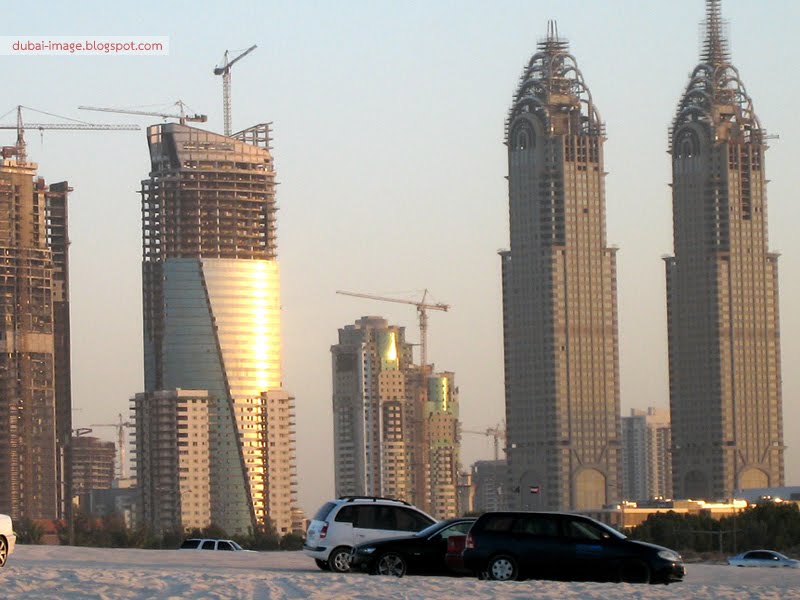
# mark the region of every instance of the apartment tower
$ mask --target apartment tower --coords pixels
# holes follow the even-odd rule
[[[506,125],[508,160],[510,250],[501,252],[503,300],[506,413],[509,473],[508,507],[522,509],[576,510],[596,508],[616,500],[618,491],[619,431],[619,381],[615,250],[606,244],[603,144],[605,140],[604,125],[566,40],[560,37],[552,21],[547,35],[523,70]]]
[[[147,128],[152,169],[149,178],[142,182],[145,392],[178,389],[206,390],[210,393],[212,521],[231,535],[264,525],[286,498],[294,503],[296,483],[293,464],[286,466],[292,477],[285,490],[270,486],[270,466],[274,460],[266,392],[281,389],[280,287],[276,245],[275,173],[269,147],[269,126],[263,123],[228,137],[172,122]],[[282,422],[289,432],[291,419]],[[282,457],[293,461],[292,452]]]
[[[674,490],[676,497],[711,500],[731,497],[735,489],[783,486],[784,478],[779,329],[777,255],[768,251],[765,161],[766,137],[737,69],[731,63],[718,0],[706,0],[705,48],[679,103],[670,133],[669,151],[672,156],[674,256],[665,258],[666,269]]]
[[[37,164],[26,160],[21,136],[15,146],[3,147],[0,162],[0,473],[0,512],[10,514],[12,518],[51,519],[63,517],[68,508],[65,498],[70,498],[69,455],[71,420],[69,357],[69,309],[67,265],[67,197],[70,190],[66,182],[47,186],[44,180],[36,176]]]
[[[459,451],[458,390],[452,372],[435,373],[432,365],[421,367],[413,363],[412,345],[405,340],[405,328],[391,325],[382,317],[365,317],[339,330],[339,343],[332,347],[335,483],[337,495],[367,495],[392,497],[408,501],[440,519],[457,515],[457,474]]]
[[[672,498],[671,437],[669,410],[650,407],[646,410],[632,409],[630,416],[622,417],[622,453],[621,458],[622,500],[644,501],[656,498]]]

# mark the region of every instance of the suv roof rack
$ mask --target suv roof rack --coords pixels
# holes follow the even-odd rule
[[[411,504],[405,501],[394,498],[387,497],[369,496],[356,495],[352,496],[341,496],[337,499],[344,500],[348,502],[352,502],[356,500],[370,500],[374,502],[379,501],[390,501],[400,503],[407,506],[411,506]]]

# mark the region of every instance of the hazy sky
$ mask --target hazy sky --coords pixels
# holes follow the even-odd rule
[[[0,115],[18,104],[97,122],[149,122],[145,119],[78,111],[78,104],[109,106],[165,105],[179,99],[209,116],[208,129],[221,131],[221,81],[211,73],[226,49],[259,48],[233,69],[233,130],[264,121],[274,121],[274,153],[278,177],[278,237],[282,279],[284,387],[296,394],[299,501],[308,513],[333,494],[330,346],[337,342],[337,329],[365,314],[380,314],[418,336],[415,308],[334,295],[336,289],[412,297],[428,287],[435,300],[453,305],[450,313],[430,313],[429,356],[439,369],[456,371],[464,429],[486,429],[504,418],[499,248],[508,246],[505,119],[520,72],[553,18],[568,41],[608,128],[606,148],[608,244],[618,246],[618,272],[622,408],[668,405],[668,385],[664,269],[660,256],[673,252],[666,131],[691,70],[698,61],[703,1],[587,0],[470,2],[160,2],[117,3],[108,1],[8,3],[0,27],[0,35],[169,35],[169,57],[0,57]],[[70,210],[74,425],[114,422],[119,412],[127,416],[129,396],[143,389],[139,186],[150,164],[143,132],[28,133],[29,155],[49,182],[68,179],[74,188]],[[729,22],[732,53],[764,127],[778,135],[768,153],[770,248],[781,253],[779,265],[787,483],[800,483],[800,371],[794,367],[800,358],[800,208],[792,191],[798,188],[800,139],[797,26],[800,21],[800,3],[783,0],[724,0],[723,15]],[[492,454],[491,439],[466,434],[462,454],[464,466]],[[12,132],[0,132],[0,144],[13,143]],[[114,440],[113,429],[97,429],[99,436]]]

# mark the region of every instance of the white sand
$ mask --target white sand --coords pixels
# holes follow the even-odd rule
[[[6,567],[0,570],[0,598],[33,600],[44,599],[85,600],[204,598],[225,599],[237,598],[266,599],[338,598],[352,600],[383,598],[413,599],[552,598],[561,600],[631,598],[695,598],[735,600],[800,598],[800,569],[739,568],[713,565],[689,565],[685,582],[664,586],[533,581],[517,582],[486,582],[471,578],[407,576],[402,579],[355,574],[335,574],[318,570],[311,559],[299,552],[240,553],[164,550],[136,550],[33,546],[17,546]]]

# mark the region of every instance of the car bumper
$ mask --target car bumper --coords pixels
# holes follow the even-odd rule
[[[351,569],[371,572],[373,568],[375,558],[374,554],[365,554],[354,552],[351,552],[350,561]]]
[[[8,536],[7,537],[8,549],[8,553],[9,557],[13,552],[15,547],[16,538],[16,535],[12,533]]]
[[[327,547],[321,546],[310,546],[304,545],[303,550],[306,555],[318,560],[327,561],[331,549]]]
[[[678,582],[683,580],[686,574],[685,567],[682,562],[666,562],[654,566],[652,577],[653,583],[665,583]]]

